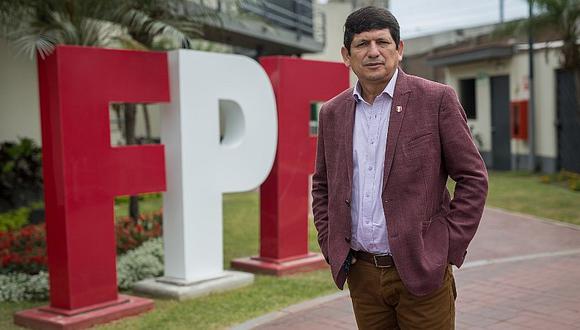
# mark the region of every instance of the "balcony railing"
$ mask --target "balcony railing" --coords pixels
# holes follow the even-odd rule
[[[262,21],[273,27],[282,28],[294,32],[299,39],[302,36],[312,38],[316,41],[324,45],[325,41],[325,15],[312,4],[313,0],[203,0],[193,0],[191,1],[220,13],[229,15],[233,17],[246,17]]]

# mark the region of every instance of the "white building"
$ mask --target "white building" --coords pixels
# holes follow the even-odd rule
[[[449,84],[455,88],[466,111],[470,127],[488,167],[500,170],[525,169],[538,169],[543,172],[553,172],[563,169],[580,172],[580,117],[575,113],[576,105],[572,75],[561,70],[560,53],[561,42],[552,35],[544,34],[534,46],[534,127],[530,130],[528,116],[519,112],[521,108],[529,107],[530,94],[528,45],[513,38],[493,38],[490,34],[494,29],[494,25],[445,32],[406,41],[407,58],[404,66],[407,71]],[[532,135],[535,140],[535,165],[530,164],[530,149]]]

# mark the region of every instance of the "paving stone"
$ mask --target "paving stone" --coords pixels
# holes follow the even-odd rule
[[[456,329],[501,329],[508,330],[531,329],[546,329],[553,330],[580,329],[580,227],[564,226],[520,215],[511,214],[500,210],[486,209],[479,231],[470,247],[466,267],[455,271],[459,296],[456,302]],[[332,299],[320,300],[318,305],[308,302],[287,308],[293,312],[273,314],[274,319],[250,326],[241,325],[238,329],[290,329],[294,330],[307,329],[356,329],[350,298],[346,294]],[[496,260],[490,263],[482,263],[481,260]],[[468,267],[470,261],[476,266]]]

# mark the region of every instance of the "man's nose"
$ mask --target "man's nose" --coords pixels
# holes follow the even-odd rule
[[[377,44],[373,41],[374,42],[370,42],[369,47],[368,56],[371,57],[376,57],[380,55]]]

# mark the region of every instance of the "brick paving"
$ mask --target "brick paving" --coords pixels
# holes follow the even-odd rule
[[[560,225],[553,222],[493,209],[486,209],[479,231],[470,247],[465,266],[455,272],[458,291],[456,329],[580,329],[580,227]],[[268,330],[287,329],[297,330],[306,329],[357,329],[347,291],[296,305],[245,323],[233,328],[237,330],[250,329]]]

